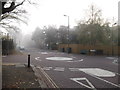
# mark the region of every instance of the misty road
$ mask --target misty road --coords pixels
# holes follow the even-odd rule
[[[21,53],[22,51],[23,55],[14,55],[4,56],[3,59],[3,63],[27,63],[27,55],[30,54],[31,56],[31,64],[36,66],[39,70],[39,67],[41,67],[55,83],[59,88],[87,88],[91,89],[96,88],[94,89],[101,88],[120,88],[120,86],[118,83],[118,76],[120,76],[120,75],[118,72],[118,65],[115,63],[114,62],[115,59],[119,59],[115,57],[99,56],[92,56],[73,54],[69,54],[56,51],[41,50],[32,48],[28,48],[30,49],[21,50]]]

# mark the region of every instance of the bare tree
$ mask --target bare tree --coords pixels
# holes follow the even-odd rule
[[[108,38],[107,33],[111,31],[110,30],[109,23],[108,22],[104,22],[104,18],[102,18],[102,14],[101,10],[96,7],[95,5],[91,5],[89,9],[88,10],[86,20],[84,20],[84,22],[78,24],[79,29],[78,31],[78,35],[79,43],[83,44],[94,45],[108,44]]]
[[[1,15],[0,22],[0,27],[5,29],[9,32],[13,32],[11,31],[16,32],[18,32],[20,30],[19,27],[16,26],[16,24],[18,24],[20,22],[27,24],[27,18],[28,20],[27,16],[27,12],[24,8],[24,5],[23,5],[25,2],[29,4],[33,4],[31,5],[35,4],[35,2],[34,4],[35,0],[34,1],[33,3],[32,0],[3,0],[3,2],[0,2],[2,4],[0,5],[2,10],[1,9],[0,11],[2,11],[0,17]]]
[[[21,5],[26,1],[24,0],[22,2],[16,5],[15,6],[15,2],[13,1],[11,2],[9,7],[5,8],[5,4],[8,2],[2,2],[2,14],[8,13],[14,10],[15,9],[17,9],[15,8]]]
[[[89,24],[102,24],[103,22],[103,18],[101,18],[102,16],[102,11],[94,5],[92,5],[94,4],[90,5],[89,9],[85,11],[87,12],[86,15],[87,18],[86,23]]]
[[[33,2],[30,1],[32,0],[24,0],[18,3],[17,4],[17,0],[10,0],[12,1],[6,0],[7,1],[3,0],[5,1],[1,2],[2,4],[1,3],[2,7],[2,14],[8,13],[13,11],[14,10],[18,7],[22,5],[23,5],[24,2],[27,1],[31,4],[37,4]],[[10,4],[9,7],[5,7],[6,4]],[[34,0],[34,1],[35,1],[36,0]]]

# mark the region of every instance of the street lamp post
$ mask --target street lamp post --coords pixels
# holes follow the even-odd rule
[[[86,32],[88,33],[90,39],[89,42],[90,40],[89,45],[91,46],[92,45],[91,42],[91,32],[90,31]]]
[[[9,33],[7,33],[7,56],[9,53]]]
[[[111,41],[112,45],[112,57],[114,55],[113,44],[113,29],[112,31],[112,43]],[[112,24],[112,29],[113,27],[113,26],[117,24],[118,23],[113,23],[115,24]]]
[[[68,54],[69,52],[69,16],[67,15],[63,15],[68,18]]]
[[[43,31],[44,37],[44,47],[46,50],[46,34],[45,30]]]

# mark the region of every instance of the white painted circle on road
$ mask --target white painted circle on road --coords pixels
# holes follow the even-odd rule
[[[114,77],[115,75],[116,74],[110,71],[98,68],[80,68],[79,70],[84,72],[90,74],[100,77]]]
[[[72,60],[74,60],[72,58],[62,57],[49,57],[45,59],[52,60],[56,60],[57,62],[57,60],[61,61]]]

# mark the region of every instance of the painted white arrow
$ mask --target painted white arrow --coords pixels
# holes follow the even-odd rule
[[[96,88],[90,83],[90,81],[86,78],[69,78],[72,80],[83,86],[87,88],[94,89]],[[89,85],[89,86],[85,84],[84,84],[81,82],[80,81],[82,81],[85,80]],[[78,80],[79,80],[79,81],[78,81]]]

